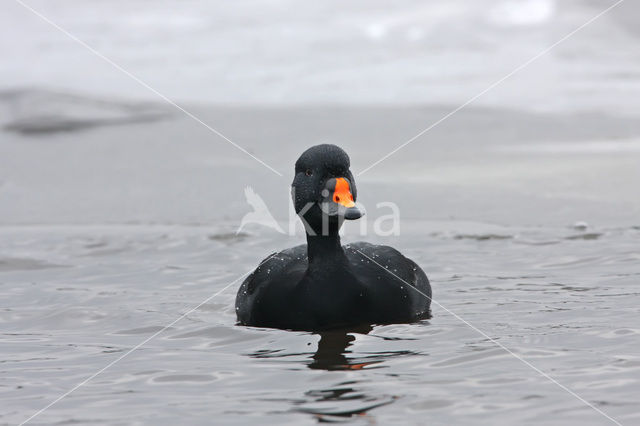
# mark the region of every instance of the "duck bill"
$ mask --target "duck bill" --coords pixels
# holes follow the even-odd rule
[[[329,216],[337,216],[342,217],[347,220],[353,220],[358,219],[364,215],[364,212],[356,206],[353,195],[350,188],[350,182],[345,178],[335,178],[328,181],[325,190],[326,195],[321,205],[323,212]]]
[[[355,220],[361,218],[364,214],[364,212],[356,207],[356,206],[348,208],[344,211],[344,218],[347,220]]]

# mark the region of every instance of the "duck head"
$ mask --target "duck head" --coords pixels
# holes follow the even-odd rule
[[[350,220],[358,219],[364,214],[355,204],[357,192],[354,178],[350,170],[350,161],[346,152],[337,146],[329,144],[315,145],[308,149],[300,156],[295,165],[295,175],[292,185],[292,197],[296,213],[300,216],[308,234],[321,235],[336,233],[345,219]]]

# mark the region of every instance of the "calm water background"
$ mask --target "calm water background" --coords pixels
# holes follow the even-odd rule
[[[323,141],[337,142],[350,153],[355,174],[613,3],[604,1],[462,1],[340,5],[329,2],[303,8],[286,1],[269,8],[259,3],[225,4],[197,1],[162,4],[140,1],[125,2],[32,1],[31,5],[283,173],[281,178],[177,111],[15,3],[4,2],[0,16],[0,90],[0,424],[17,424],[226,286],[232,286],[34,419],[32,424],[314,424],[321,420],[359,424],[478,424],[613,424],[446,311],[450,310],[625,425],[639,423],[640,363],[640,196],[640,72],[636,4],[629,0],[517,75],[379,165],[358,177],[359,199],[367,208],[369,230],[374,219],[390,212],[375,204],[391,200],[401,207],[400,236],[359,235],[357,224],[349,224],[344,239],[390,244],[418,262],[431,278],[437,303],[430,321],[319,334],[236,327],[233,303],[239,280],[271,252],[303,242],[303,235],[287,236],[256,225],[234,234],[248,207],[242,190],[250,184],[286,227],[293,162],[305,147]]]

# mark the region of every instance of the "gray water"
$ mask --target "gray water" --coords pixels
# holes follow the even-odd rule
[[[404,223],[404,235],[392,242],[429,272],[434,290],[433,319],[416,324],[377,326],[370,330],[316,334],[234,326],[235,284],[36,418],[33,423],[152,424],[246,424],[312,424],[319,420],[359,424],[418,423],[495,424],[608,424],[607,419],[449,313],[454,313],[622,423],[631,425],[638,421],[638,296],[640,228],[518,228],[451,222]],[[290,244],[289,238],[275,233],[235,235],[224,229],[193,226],[132,226],[2,227],[0,252],[13,255],[0,261],[2,308],[2,423],[18,423],[248,271],[270,250]]]
[[[357,424],[595,424],[639,424],[640,362],[640,196],[640,83],[636,2],[628,0],[369,171],[373,163],[613,3],[602,0],[506,0],[363,3],[228,2],[75,1],[53,2],[34,0],[27,3],[284,175],[278,176],[12,0],[0,6],[0,360],[0,424],[18,424],[39,413],[29,424],[313,424],[324,421]],[[249,185],[260,195],[283,228],[287,230],[293,163],[305,147],[322,142],[339,143],[350,155],[369,232],[361,236],[357,223],[346,226],[344,242],[360,240],[392,245],[420,264],[433,282],[433,319],[415,324],[389,325],[317,334],[235,326],[234,298],[241,279],[271,252],[304,242],[300,229],[291,237],[254,224],[235,234],[243,216],[251,210],[243,191]],[[384,237],[371,232],[374,221],[390,212],[376,204],[391,201],[400,207],[400,235]]]

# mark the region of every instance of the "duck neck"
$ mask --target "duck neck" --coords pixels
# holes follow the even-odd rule
[[[311,265],[316,265],[328,262],[334,264],[340,259],[346,259],[346,256],[340,242],[340,238],[338,233],[326,235],[311,235],[307,234],[307,248],[309,263]]]

